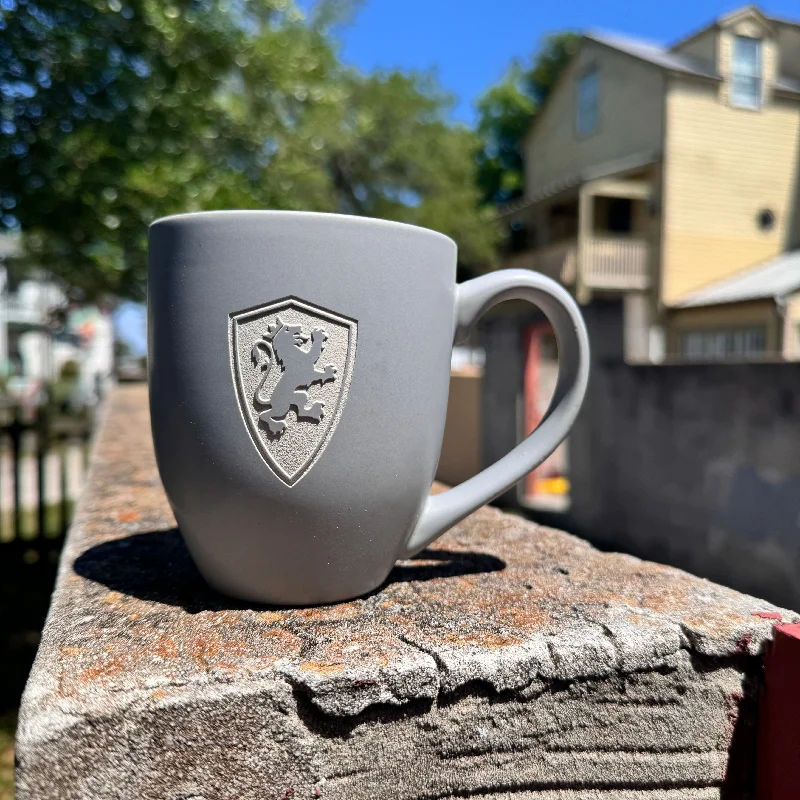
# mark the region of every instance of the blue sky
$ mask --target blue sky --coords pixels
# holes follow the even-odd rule
[[[722,3],[709,0],[661,0],[633,3],[628,0],[567,0],[547,3],[536,0],[366,0],[351,25],[340,33],[343,59],[367,71],[377,67],[393,68],[436,69],[443,87],[459,96],[454,116],[468,122],[474,121],[473,101],[490,85],[500,79],[512,57],[528,57],[544,34],[557,31],[596,29],[619,32],[668,44],[705,25],[721,14],[740,7],[746,3]],[[759,7],[769,15],[800,19],[800,0],[775,0]]]
[[[543,35],[556,31],[597,29],[622,33],[668,44],[706,25],[719,15],[740,7],[745,3],[722,3],[711,0],[678,0],[632,3],[628,0],[574,0],[544,3],[539,0],[458,0],[365,0],[352,22],[339,32],[342,60],[365,71],[380,68],[435,70],[443,87],[457,97],[454,117],[471,124],[475,120],[474,102],[490,85],[499,80],[513,58],[528,58]],[[117,311],[118,329],[136,353],[144,353],[145,343],[143,308],[126,303]],[[774,0],[760,7],[771,16],[800,19],[800,0]],[[314,0],[300,0],[301,7],[308,7]]]

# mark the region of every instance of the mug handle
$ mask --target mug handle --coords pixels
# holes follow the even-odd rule
[[[525,300],[535,305],[545,313],[555,331],[559,356],[559,368],[556,388],[549,408],[538,427],[510,452],[498,461],[454,488],[428,498],[414,529],[399,558],[407,558],[417,553],[462,519],[506,490],[546,459],[567,435],[579,412],[588,384],[590,352],[587,331],[578,306],[566,290],[556,282],[538,273],[522,269],[509,269],[487,274],[456,286],[455,343],[463,340],[477,319],[498,303],[513,299]]]

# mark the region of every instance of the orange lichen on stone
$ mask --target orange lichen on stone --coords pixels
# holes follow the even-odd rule
[[[102,679],[117,676],[123,669],[125,665],[124,660],[119,657],[111,657],[101,661],[97,665],[85,669],[81,674],[79,680],[83,683],[90,683]]]
[[[175,659],[179,657],[179,649],[177,644],[172,637],[163,634],[157,637],[153,645],[151,652],[156,656],[163,659]]]
[[[511,635],[505,635],[489,632],[481,632],[474,634],[445,634],[443,640],[449,644],[460,646],[471,646],[484,647],[490,649],[494,649],[519,644],[522,640],[519,636]]]
[[[345,668],[343,664],[339,663],[324,662],[318,661],[305,661],[300,666],[300,670],[304,672],[312,672],[324,675],[339,674],[343,672]]]

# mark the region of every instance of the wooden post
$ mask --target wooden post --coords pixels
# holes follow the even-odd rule
[[[579,191],[578,232],[578,247],[577,272],[575,286],[576,298],[579,304],[584,305],[588,303],[591,297],[591,292],[585,282],[586,271],[588,266],[588,250],[594,227],[593,216],[593,208],[594,198],[590,185],[583,185]]]

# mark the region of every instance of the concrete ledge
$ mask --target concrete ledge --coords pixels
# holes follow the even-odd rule
[[[382,590],[349,603],[309,609],[253,608],[226,599],[206,588],[185,551],[158,478],[151,446],[144,388],[127,386],[113,393],[94,452],[90,480],[67,542],[42,644],[23,699],[17,743],[19,800],[165,800],[258,800],[297,797],[362,799],[459,797],[660,800],[751,797],[755,788],[756,728],[764,648],[777,621],[795,622],[798,615],[673,569],[621,555],[600,553],[577,538],[486,508],[473,515],[418,558],[399,563]]]

